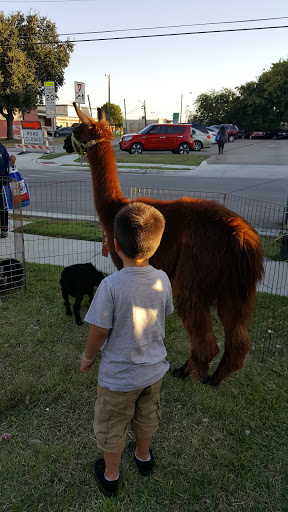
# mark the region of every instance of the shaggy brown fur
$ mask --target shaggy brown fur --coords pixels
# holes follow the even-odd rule
[[[244,219],[217,202],[184,197],[174,201],[162,201],[146,198],[136,199],[156,207],[164,215],[166,226],[160,246],[151,260],[151,265],[164,270],[171,280],[176,310],[189,336],[191,344],[190,356],[186,363],[174,372],[177,377],[185,377],[192,373],[194,378],[217,385],[230,374],[240,369],[249,350],[249,341],[247,327],[255,303],[256,285],[263,275],[263,256],[260,240],[255,230]],[[98,122],[86,116],[73,104],[82,123],[74,131],[77,140],[84,144],[92,140],[105,139],[86,150],[91,171],[95,206],[107,236],[109,252],[118,270],[123,266],[114,249],[113,241],[114,217],[123,205],[130,201],[123,196],[118,178],[114,154],[110,141],[112,136],[102,110],[98,109]],[[213,331],[210,310],[211,304],[216,304],[218,314],[225,330],[225,350],[219,365],[212,376],[208,377],[209,364],[219,351]],[[64,142],[64,148],[69,153],[73,152],[70,137]]]

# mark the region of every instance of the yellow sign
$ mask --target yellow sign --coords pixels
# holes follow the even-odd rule
[[[54,82],[44,82],[44,86],[46,87],[50,87],[54,86]]]

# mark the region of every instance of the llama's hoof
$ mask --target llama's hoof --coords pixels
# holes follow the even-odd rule
[[[179,379],[183,379],[187,377],[189,375],[184,374],[183,369],[182,367],[178,368],[175,368],[170,370],[170,373],[175,377]]]
[[[85,324],[80,320],[76,320],[76,324],[79,326],[81,326]]]
[[[214,378],[213,380],[213,376],[208,376],[206,380],[202,382],[205,384],[207,384],[213,387],[215,387],[219,386],[220,382],[216,382]]]
[[[72,312],[71,311],[67,311],[66,314],[68,316],[72,316]]]

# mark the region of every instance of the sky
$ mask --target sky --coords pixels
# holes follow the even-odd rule
[[[217,91],[224,87],[233,88],[256,78],[273,63],[288,58],[288,28],[245,31],[103,41],[82,42],[76,43],[68,66],[65,71],[65,84],[59,91],[59,104],[71,103],[75,100],[74,81],[85,83],[86,99],[88,93],[92,107],[102,106],[108,99],[108,74],[110,74],[110,101],[120,106],[124,114],[124,99],[128,119],[139,119],[143,114],[142,105],[145,99],[147,119],[164,118],[171,119],[174,112],[179,113],[182,99],[183,122],[185,118],[185,111],[193,110],[193,103],[198,95],[213,89]],[[231,2],[182,0],[147,0],[140,2],[128,0],[72,0],[28,1],[2,0],[0,9],[7,15],[19,10],[26,14],[30,11],[37,12],[55,22],[59,34],[80,32],[115,31],[111,33],[71,35],[69,39],[88,39],[186,32],[193,32],[254,27],[267,27],[284,25],[288,27],[288,0],[244,0]],[[250,19],[287,17],[287,19],[249,22]],[[166,29],[147,30],[146,28],[170,26]]]

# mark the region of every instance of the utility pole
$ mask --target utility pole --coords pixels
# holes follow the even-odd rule
[[[127,125],[126,110],[126,102],[124,98],[124,106],[125,122],[125,132],[126,134],[128,130],[127,129]]]
[[[108,77],[108,117],[109,127],[110,125],[110,74],[106,74],[104,75]]]
[[[144,122],[146,128],[146,123],[147,125],[146,120],[146,106],[145,99],[143,104],[144,112]]]
[[[89,106],[90,112],[91,118],[92,116],[92,112],[90,100],[88,93],[87,95]]]

